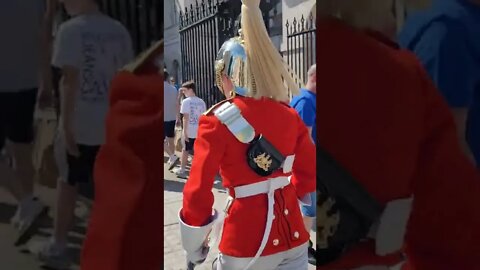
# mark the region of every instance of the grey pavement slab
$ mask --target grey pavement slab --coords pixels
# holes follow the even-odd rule
[[[35,189],[37,196],[50,207],[49,215],[40,220],[40,229],[25,245],[15,248],[14,243],[18,234],[16,230],[10,225],[10,218],[14,215],[16,208],[16,204],[14,198],[5,190],[5,179],[1,178],[2,174],[0,173],[0,270],[44,270],[43,264],[37,260],[32,251],[37,250],[39,245],[48,239],[52,232],[52,219],[56,194],[55,190],[39,186]],[[70,233],[69,238],[71,242],[68,248],[68,252],[74,263],[70,270],[80,269],[78,265],[81,247],[86,229],[85,219],[88,211],[84,202],[78,202],[76,212],[77,222],[74,230]]]
[[[23,246],[17,247],[12,244],[16,241],[17,232],[9,223],[10,219],[13,215],[15,211],[15,201],[4,189],[0,188],[0,270],[41,270],[46,269],[40,261],[39,262],[32,252],[38,249],[39,245],[48,239],[52,232],[52,219],[54,195],[54,191],[42,188],[37,188],[39,197],[50,206],[50,211],[49,216],[41,219],[41,227],[35,235]],[[86,229],[83,221],[79,220],[74,230],[69,236],[71,242],[69,245],[68,252],[74,263],[70,269],[74,270],[79,268],[78,264],[79,260],[81,247]],[[84,211],[82,208],[78,211]]]

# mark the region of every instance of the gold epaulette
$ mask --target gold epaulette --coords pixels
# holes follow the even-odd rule
[[[134,73],[143,66],[151,60],[155,56],[159,54],[163,54],[164,41],[160,40],[152,45],[151,47],[142,53],[132,62],[126,65],[122,70],[123,71]]]
[[[220,106],[221,105],[229,101],[234,99],[232,98],[228,99],[227,99],[220,102],[216,104],[211,107],[205,112],[204,113],[203,115],[208,115],[214,112],[214,110]]]

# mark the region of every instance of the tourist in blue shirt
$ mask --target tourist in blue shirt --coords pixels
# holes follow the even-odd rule
[[[299,95],[293,98],[290,104],[297,111],[307,127],[311,135],[314,142],[316,141],[316,65],[313,65],[308,72],[308,80],[305,89],[301,89]],[[310,231],[313,225],[316,214],[316,192],[311,193],[312,203],[310,206],[302,205],[302,212],[304,217],[304,221],[307,231]],[[312,246],[312,242],[310,240],[309,255],[309,262],[316,266],[315,251]]]
[[[316,136],[316,65],[313,65],[308,72],[308,81],[305,89],[300,89],[300,94],[294,97],[290,103],[291,107],[295,108],[304,122],[311,134],[312,138],[315,144]]]
[[[476,161],[477,167],[480,163],[480,0],[435,0],[430,9],[411,15],[408,19],[399,37],[399,41],[402,46],[412,51],[418,56],[439,90],[443,95],[451,108],[457,125],[461,145],[469,157]]]

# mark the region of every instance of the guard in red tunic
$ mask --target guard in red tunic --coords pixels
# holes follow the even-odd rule
[[[316,163],[315,148],[307,129],[295,110],[284,103],[288,98],[288,92],[282,81],[282,76],[292,90],[296,88],[288,69],[268,37],[259,7],[259,0],[243,0],[241,36],[228,40],[222,47],[216,61],[217,84],[228,99],[212,107],[200,118],[194,156],[189,178],[185,185],[183,206],[179,214],[183,246],[187,253],[187,259],[190,264],[198,264],[204,261],[208,252],[208,245],[218,239],[220,252],[213,269],[236,270],[296,269],[305,270],[309,267],[307,253],[309,234],[305,229],[298,203],[310,192],[315,191]],[[214,197],[212,191],[214,178],[219,170],[229,195],[225,209],[221,211],[213,209]]]

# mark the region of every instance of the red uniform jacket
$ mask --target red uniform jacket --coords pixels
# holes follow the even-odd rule
[[[480,269],[478,258],[480,251],[480,180],[474,167],[463,154],[459,146],[453,118],[447,106],[414,56],[393,46],[390,42],[385,42],[349,27],[336,20],[321,20],[317,31],[321,38],[317,39],[319,88],[317,95],[318,109],[319,143],[337,159],[379,202],[384,203],[413,193],[415,198],[407,233],[406,252],[409,259],[406,268],[420,270],[451,270],[456,269],[469,270]],[[338,261],[321,269],[351,269],[359,266],[381,264],[393,264],[399,259],[395,256],[387,257],[375,256],[373,242],[355,247]]]
[[[163,97],[162,93],[163,81],[156,69],[142,69],[142,75],[125,72],[120,73],[114,80],[111,87],[111,106],[107,120],[107,134],[106,143],[101,149],[97,159],[95,171],[95,201],[86,239],[82,253],[81,270],[156,270],[161,269],[163,254],[163,218],[162,214],[163,196],[163,169],[161,165],[163,152],[162,130]]]
[[[240,109],[244,118],[254,127],[257,135],[261,133],[285,156],[296,154],[293,170],[292,184],[275,192],[275,205],[273,225],[269,240],[262,256],[274,254],[296,247],[308,241],[309,235],[304,226],[297,199],[315,190],[315,149],[307,129],[298,115],[296,111],[281,103],[268,99],[256,100],[251,98],[237,97],[232,100]],[[209,223],[214,199],[212,192],[214,178],[219,170],[225,187],[230,188],[258,182],[275,177],[287,175],[280,170],[268,177],[259,177],[247,164],[247,151],[248,145],[239,142],[227,128],[212,114],[200,117],[199,128],[194,150],[195,154],[189,178],[184,188],[184,199],[182,213],[182,218],[188,225],[201,226]],[[253,257],[259,248],[264,232],[267,215],[267,196],[264,194],[235,200],[232,205],[225,220],[223,235],[219,247],[220,251],[227,255],[237,257]],[[273,245],[274,239],[279,240],[278,245]],[[299,234],[298,238],[294,238],[295,232]]]

